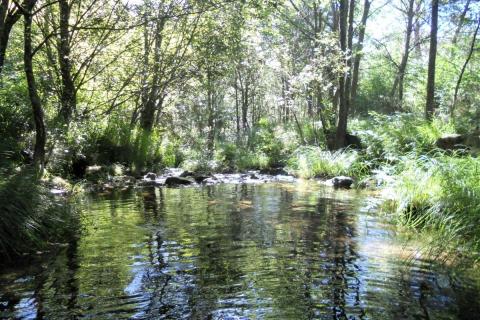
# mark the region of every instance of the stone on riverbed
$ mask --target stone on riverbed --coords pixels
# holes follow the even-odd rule
[[[165,181],[165,185],[168,186],[169,186],[188,185],[193,183],[193,181],[185,178],[179,177],[167,177]]]
[[[262,169],[260,170],[260,174],[273,175],[283,175],[287,176],[290,174],[284,170],[284,169],[280,167],[275,167],[277,168],[268,168]]]
[[[153,181],[157,179],[157,175],[155,173],[149,172],[144,176],[144,180],[149,180]]]
[[[196,175],[195,174],[194,179],[197,183],[201,183],[210,178],[211,178],[210,176],[202,175]]]
[[[345,176],[337,176],[327,181],[328,184],[331,185],[336,188],[342,188],[349,189],[352,185],[354,182],[353,178]]]

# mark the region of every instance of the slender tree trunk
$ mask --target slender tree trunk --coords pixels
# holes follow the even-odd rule
[[[1,0],[0,15],[0,76],[2,73],[6,56],[6,52],[8,45],[9,40],[11,31],[14,25],[19,19],[21,16],[21,12],[17,9],[12,9],[15,11],[9,11],[9,7],[10,1],[8,0]]]
[[[356,98],[358,86],[359,76],[360,62],[362,55],[363,45],[365,34],[366,25],[369,13],[371,2],[370,0],[365,0],[363,13],[359,30],[358,42],[356,48],[354,56],[354,60],[352,80],[351,93],[351,102],[354,106]]]
[[[207,149],[211,157],[214,151],[215,129],[215,110],[213,92],[213,84],[211,78],[210,72],[207,71],[207,97],[208,119],[208,125],[209,129],[207,137]]]
[[[404,52],[401,63],[399,67],[398,82],[398,99],[400,108],[402,107],[404,88],[404,79],[407,65],[409,56],[410,48],[411,36],[413,29],[414,7],[414,0],[409,0],[408,16],[408,20],[407,24],[406,37],[405,41]]]
[[[470,61],[473,55],[475,47],[476,40],[480,26],[480,18],[479,18],[471,43],[468,55],[463,65],[455,87],[453,102],[451,106],[450,113],[451,117],[453,117],[453,115],[455,107],[458,97],[458,93],[464,73],[468,64]]]
[[[355,0],[351,0],[349,1],[348,14],[348,30],[347,47],[349,51],[349,56],[351,55],[353,46],[354,28],[354,16],[355,4]]]
[[[390,94],[392,105],[395,105],[397,101],[401,107],[403,97],[404,85],[404,78],[406,69],[408,62],[410,50],[411,37],[413,29],[414,7],[414,0],[409,0],[407,12],[407,26],[405,35],[405,39],[403,53],[401,61],[398,67],[398,71],[394,81],[394,83]],[[396,95],[398,91],[398,96]],[[398,99],[398,101],[395,100]]]
[[[247,131],[248,123],[248,111],[249,107],[248,103],[249,93],[249,85],[248,81],[246,81],[242,95],[243,100],[242,101],[242,127],[245,133],[246,129]]]
[[[152,78],[150,82],[147,81],[148,93],[146,98],[146,102],[143,107],[140,119],[140,126],[146,131],[151,131],[153,128],[157,103],[155,102],[159,99],[160,89],[160,77],[161,79],[160,70],[161,48],[163,40],[162,32],[166,22],[165,18],[159,17],[156,22],[156,26],[154,44],[153,62],[154,66],[152,72]]]
[[[235,82],[234,86],[235,94],[235,108],[236,128],[236,135],[237,141],[240,141],[240,118],[239,101],[238,92],[237,77],[237,73],[235,73]]]
[[[432,119],[435,108],[435,73],[437,46],[438,19],[439,0],[432,0],[431,15],[432,15],[431,22],[430,46],[429,57],[428,71],[427,88],[427,95],[426,100],[425,115],[426,119],[430,121]]]
[[[24,20],[24,69],[27,81],[29,95],[31,104],[35,126],[36,135],[34,151],[34,164],[39,167],[41,172],[43,171],[45,160],[46,131],[44,121],[44,112],[42,106],[41,100],[38,94],[33,69],[32,30],[32,12],[36,2],[36,0],[28,0],[23,4],[25,5]]]
[[[452,44],[454,45],[457,43],[459,35],[463,26],[465,22],[465,18],[470,6],[471,0],[467,0],[467,1],[463,10],[459,18],[459,21],[452,40]]]
[[[346,81],[348,77],[346,73],[342,73],[339,79],[339,96],[340,100],[337,115],[336,131],[335,140],[335,148],[339,149],[344,147],[346,138],[347,127],[348,111],[349,105],[348,98],[349,92],[346,90],[348,89]],[[340,21],[339,25],[340,35],[340,45],[342,52],[346,53],[347,49],[348,9],[348,0],[340,0]],[[348,65],[348,61],[344,62]]]
[[[421,33],[420,31],[421,27],[420,18],[418,14],[415,18],[413,31],[414,35],[414,43],[416,56],[419,57],[421,56]],[[415,12],[418,13],[420,12],[422,5],[422,0],[416,0],[416,5]]]
[[[71,72],[72,68],[70,53],[70,32],[69,28],[70,6],[67,0],[59,0],[60,24],[60,37],[58,47],[58,53],[60,70],[62,82],[61,99],[61,107],[60,114],[65,124],[68,126],[71,120],[72,116],[76,109],[76,89]]]

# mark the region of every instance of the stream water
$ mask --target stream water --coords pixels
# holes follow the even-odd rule
[[[82,230],[77,240],[64,248],[57,254],[43,257],[31,265],[2,271],[0,275],[0,319],[6,319],[319,319],[480,319],[480,291],[473,279],[439,267],[418,253],[372,210],[375,199],[368,195],[350,191],[335,191],[312,182],[293,183],[237,184],[180,188],[147,188],[94,196],[83,200]]]

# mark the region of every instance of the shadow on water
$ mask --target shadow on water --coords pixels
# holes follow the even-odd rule
[[[440,269],[435,263],[415,254],[415,250],[397,239],[391,229],[367,208],[368,196],[352,192],[332,191],[312,183],[272,184],[261,185],[221,185],[198,188],[165,189],[153,188],[95,196],[84,200],[83,230],[80,236],[54,257],[43,257],[30,266],[3,271],[0,277],[0,318],[5,319],[123,319],[259,319],[475,319],[480,312],[480,299],[477,280],[472,276],[454,275],[453,271]]]

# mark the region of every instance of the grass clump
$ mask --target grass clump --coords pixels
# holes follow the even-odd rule
[[[42,186],[34,173],[24,172],[9,176],[0,176],[0,254],[7,258],[1,262],[8,262],[15,257],[44,249],[51,243],[64,241],[71,237],[76,227],[77,217],[67,199],[53,196],[46,187]]]
[[[448,248],[467,249],[476,260],[480,259],[480,237],[480,159],[472,157],[455,157],[444,155],[439,155],[433,159],[425,157],[411,160],[405,165],[405,169],[398,174],[394,188],[395,200],[397,204],[396,215],[396,220],[403,225],[428,232],[435,236],[438,249],[444,250]]]
[[[317,147],[304,146],[300,147],[293,153],[288,162],[289,170],[293,172],[300,177],[305,178],[312,178],[316,177],[327,178],[342,175],[346,175],[356,177],[360,177],[364,175],[368,172],[368,168],[361,160],[361,158],[358,152],[350,149],[335,151],[327,151]]]

